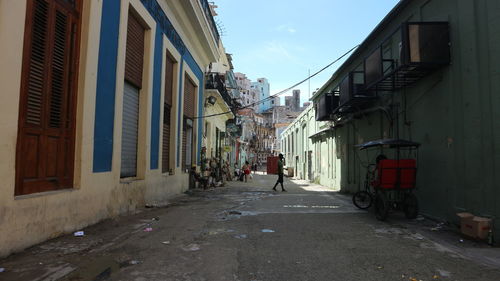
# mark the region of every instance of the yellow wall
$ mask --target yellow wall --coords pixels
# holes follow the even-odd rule
[[[149,170],[151,109],[154,38],[156,24],[139,0],[122,0],[121,9],[118,58],[113,157],[112,172],[93,173],[93,139],[100,29],[102,1],[84,1],[80,58],[77,111],[74,188],[72,189],[19,196],[14,196],[16,147],[18,123],[21,68],[26,8],[26,0],[0,1],[0,83],[1,87],[0,120],[0,177],[3,181],[0,185],[0,257],[54,237],[77,230],[106,218],[132,212],[146,204],[163,205],[170,198],[189,188],[187,174],[177,167],[173,175],[162,174],[161,169]],[[129,7],[133,7],[149,28],[145,42],[144,86],[141,90],[138,165],[138,176],[134,179],[120,179],[120,167],[123,90],[127,14]],[[190,52],[203,70],[209,62],[209,56],[204,49],[196,48]],[[176,16],[170,10],[183,11],[183,4],[178,1],[159,1],[171,19]],[[200,33],[193,28],[188,28],[179,32],[190,48],[192,38],[199,38]],[[174,57],[180,60],[180,56],[165,36],[164,44]],[[177,118],[173,118],[172,135],[177,136]],[[193,75],[188,66],[184,63],[184,72],[176,75]],[[177,137],[172,137],[170,150],[175,152]],[[171,153],[171,167],[175,167],[175,153]],[[175,17],[173,21],[179,29],[186,24],[178,24]],[[177,106],[173,106],[173,116],[177,116]],[[174,105],[178,104],[178,96],[174,94]],[[175,88],[183,87],[176,82]],[[180,70],[179,63],[176,70]]]

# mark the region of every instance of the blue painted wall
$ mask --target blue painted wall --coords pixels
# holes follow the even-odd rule
[[[94,131],[93,172],[107,172],[112,170],[113,140],[115,105],[116,77],[118,42],[120,15],[120,0],[108,0],[103,2],[101,24],[97,78],[95,118]]]
[[[161,94],[162,69],[163,49],[163,34],[160,29],[156,29],[155,42],[153,87],[152,101],[151,120],[151,141],[150,146],[151,146],[150,169],[158,169],[159,157],[159,150],[160,130]]]
[[[112,170],[113,143],[115,104],[117,57],[120,16],[120,0],[105,0],[103,4],[99,52],[96,97],[96,103],[94,131],[93,172],[108,172]],[[199,82],[199,106],[198,115],[202,115],[203,84],[204,78],[203,72],[196,62],[166,15],[156,0],[140,0],[158,24],[155,36],[155,46],[151,122],[151,142],[150,169],[158,169],[159,163],[159,147],[161,127],[160,121],[161,103],[161,94],[163,43],[163,33],[175,47],[182,57],[180,70],[182,74],[184,61],[191,68]],[[200,161],[202,126],[202,119],[198,119],[198,147],[197,162]],[[179,93],[179,129],[181,129],[182,122],[181,109],[183,94],[180,86]],[[178,140],[177,153],[177,167],[180,166],[181,135],[179,130],[177,136]],[[179,85],[183,85],[184,76],[179,75]]]
[[[164,33],[182,57],[180,64],[180,73],[183,73],[183,64],[184,62],[191,68],[199,82],[199,97],[198,101],[199,105],[198,115],[201,116],[202,114],[204,75],[202,70],[196,62],[166,15],[159,5],[157,0],[140,0],[157,23],[157,37]],[[159,118],[161,95],[161,90],[158,90],[158,98],[155,91],[153,94],[151,134],[151,169],[158,169],[159,147],[159,134],[161,129],[159,124],[160,116]],[[183,97],[182,87],[179,87],[178,122],[179,131],[177,136],[178,140],[177,145],[177,167],[180,167],[181,136],[182,122],[181,108]],[[158,84],[161,85],[161,57],[163,46],[159,46],[157,39],[155,49],[155,70],[154,85]],[[200,161],[201,142],[202,130],[202,119],[198,119],[198,134],[197,132],[198,143],[197,162]],[[157,53],[160,53],[159,66],[160,75],[156,75]],[[183,85],[184,79],[183,75],[179,75],[179,85]]]

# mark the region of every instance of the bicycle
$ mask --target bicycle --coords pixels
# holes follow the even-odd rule
[[[372,183],[375,179],[376,164],[370,164],[367,166],[367,170],[364,183],[364,190],[357,191],[352,198],[353,204],[360,209],[364,210],[370,208],[374,202],[375,192],[371,190]]]

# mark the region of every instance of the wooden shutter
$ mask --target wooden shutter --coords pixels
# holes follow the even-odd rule
[[[165,173],[169,171],[170,167],[170,138],[171,116],[171,109],[172,105],[173,89],[174,69],[175,63],[167,52],[165,70],[165,83],[164,106],[163,131],[162,142],[162,172]]]
[[[191,119],[195,117],[195,99],[196,95],[195,90],[196,90],[196,86],[189,77],[188,75],[185,75],[184,92],[184,115],[189,118],[191,118]]]
[[[80,11],[81,1],[57,0],[28,0],[27,9],[24,45],[22,78],[20,98],[19,127],[16,161],[16,195],[26,194],[45,191],[72,187],[73,182],[76,85],[78,62],[78,53],[80,22]]]
[[[194,147],[193,147],[195,135],[193,129],[193,120],[195,116],[195,110],[196,106],[195,102],[196,92],[196,86],[189,77],[188,75],[185,75],[184,84],[184,113],[183,140],[183,145],[182,149],[183,153],[183,167],[188,169],[192,165],[193,159],[193,155]],[[190,150],[188,154],[188,149]]]
[[[143,63],[144,63],[144,46],[145,30],[137,17],[130,10],[128,15],[127,36],[126,48],[125,69],[125,79],[130,83],[140,89],[142,88]]]

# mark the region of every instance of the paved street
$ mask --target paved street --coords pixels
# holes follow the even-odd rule
[[[284,181],[288,192],[271,192],[274,176],[258,175],[248,183],[232,182],[225,187],[196,192],[174,199],[168,207],[144,209],[137,214],[109,220],[87,228],[84,237],[64,236],[33,247],[0,261],[0,266],[6,270],[0,274],[0,280],[242,280],[463,280],[500,280],[500,251],[472,241],[460,241],[461,237],[445,228],[430,231],[437,223],[424,219],[407,221],[402,214],[393,213],[387,222],[378,222],[372,213],[357,210],[352,205],[349,197],[300,181]]]

